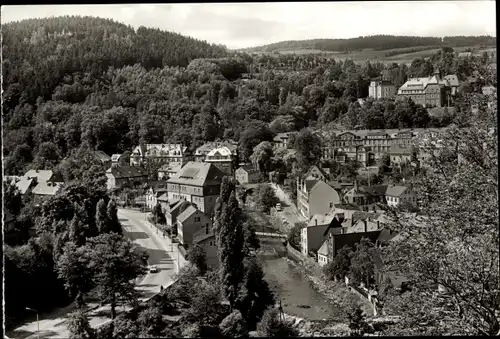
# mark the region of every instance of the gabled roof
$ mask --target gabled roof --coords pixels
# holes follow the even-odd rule
[[[167,182],[170,183],[183,184],[195,186],[204,186],[208,184],[212,184],[221,183],[223,178],[225,174],[215,166],[209,163],[201,162],[195,162],[191,161],[184,166],[181,170],[170,178]]]
[[[443,77],[443,78],[447,80],[450,86],[454,87],[458,87],[459,85],[459,81],[457,76],[455,75],[447,75]]]
[[[182,168],[182,166],[180,163],[174,162],[172,163],[167,163],[162,165],[158,170],[158,172],[166,172],[175,173],[179,172]]]
[[[191,205],[190,202],[186,201],[186,200],[182,198],[178,200],[173,202],[172,203],[170,206],[170,213],[172,213],[174,212],[183,206]]]
[[[53,171],[51,170],[29,170],[23,177],[26,179],[33,178],[37,178],[38,182],[47,181],[51,179],[53,175]]]
[[[305,181],[306,189],[309,193],[313,188],[320,180],[312,179],[314,180],[307,180]]]
[[[332,209],[333,212],[338,209],[343,210],[352,210],[359,211],[361,210],[359,206],[354,204],[335,204],[333,208]]]
[[[289,132],[285,132],[287,133],[278,133],[273,139],[273,141],[280,142],[284,140],[282,139],[287,139],[289,138],[291,133]]]
[[[167,202],[168,200],[168,194],[166,193],[164,193],[160,195],[157,199],[159,201],[163,201]]]
[[[183,212],[178,215],[177,220],[177,222],[178,220],[181,224],[198,211],[194,206],[190,205],[190,206],[186,208]]]
[[[318,253],[318,255],[328,256],[329,254],[329,247],[328,240],[325,240],[319,249],[317,253]]]
[[[17,188],[23,196],[25,194],[35,181],[37,179],[29,179],[23,178],[15,183]]]
[[[312,216],[307,226],[307,227],[311,227],[320,226],[330,225],[335,216],[331,215],[317,214],[313,216]]]
[[[208,154],[211,150],[222,147],[225,147],[230,150],[231,154],[235,155],[237,151],[238,143],[233,140],[229,139],[227,139],[222,141],[208,142],[201,146],[196,149],[195,154],[198,155],[204,155]]]
[[[41,181],[43,182],[40,182],[33,188],[32,193],[35,195],[48,195],[52,196],[56,194],[62,186],[62,183],[53,183],[45,181]]]
[[[387,187],[386,195],[388,196],[397,197],[401,195],[406,191],[407,187],[403,186],[392,186],[392,185]]]
[[[111,160],[114,162],[118,162],[122,154],[114,154],[111,156]]]
[[[217,155],[224,156],[230,156],[232,152],[231,151],[228,147],[224,146],[221,147],[212,149],[212,150],[208,152],[207,156],[213,156]]]
[[[102,161],[106,162],[111,160],[111,157],[104,152],[100,150],[97,150],[92,153],[96,156],[95,157]]]
[[[240,166],[237,170],[243,170],[248,173],[253,173],[258,172],[253,165],[249,164],[244,165]]]
[[[140,167],[127,165],[118,164],[109,168],[106,172],[106,173],[111,174],[116,178],[124,178],[141,177],[148,176],[148,174],[146,170]]]

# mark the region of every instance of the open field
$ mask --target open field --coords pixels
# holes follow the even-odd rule
[[[377,51],[375,50],[367,50],[344,53],[342,52],[336,52],[324,51],[313,49],[287,50],[281,50],[279,54],[320,54],[340,60],[350,59],[357,62],[363,62],[368,60],[373,61],[378,61],[386,63],[390,63],[394,62],[399,63],[405,63],[410,64],[415,58],[424,58],[429,57],[437,52],[441,48],[437,48],[434,46],[429,46],[427,50],[425,46],[421,46],[417,47],[411,47],[417,49],[423,48],[423,50],[407,53],[406,53],[410,48],[404,48],[398,49]],[[496,51],[496,47],[489,46],[482,48],[479,46],[465,46],[452,48],[457,52],[463,52],[470,48],[474,54],[480,54],[486,51],[489,53]],[[386,54],[396,52],[401,50],[401,54],[397,54],[390,56],[386,56]],[[256,52],[259,54],[268,52]]]

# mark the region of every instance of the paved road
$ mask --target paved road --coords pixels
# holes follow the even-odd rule
[[[282,211],[277,213],[286,219],[291,228],[297,222],[303,221],[308,222],[306,218],[300,214],[294,202],[290,199],[289,195],[282,190],[279,186],[275,184],[271,184],[271,186],[275,191],[276,195],[281,202],[284,202]]]
[[[177,259],[180,261],[180,267],[184,266],[186,262],[182,256],[178,254],[178,250],[176,246],[171,246],[171,240],[167,237],[165,238],[156,232],[156,228],[145,220],[144,214],[138,211],[119,209],[118,214],[126,235],[129,236],[138,247],[146,249],[150,255],[149,260],[149,264],[158,266],[159,272],[147,274],[143,280],[138,284],[137,289],[141,291],[141,295],[140,300],[146,300],[160,291],[160,286],[167,287],[175,281],[173,279],[178,269]],[[69,338],[69,332],[66,326],[67,316],[74,308],[73,304],[65,308],[56,310],[48,314],[44,314],[40,315],[40,338]],[[110,307],[107,305],[100,307],[96,303],[88,305],[91,308],[96,308],[88,312],[89,320],[92,327],[98,327],[110,321]],[[19,327],[8,334],[9,338],[37,338],[37,324],[36,319]],[[117,314],[127,308],[117,307]]]

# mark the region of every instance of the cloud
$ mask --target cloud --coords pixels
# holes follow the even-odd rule
[[[168,30],[211,42],[224,44],[231,48],[241,48],[281,41],[320,38],[347,38],[378,34],[417,35],[435,36],[458,35],[496,35],[496,10],[494,1],[467,1],[342,2],[275,3],[171,4],[105,5],[62,5],[2,6],[2,23],[36,17],[44,17],[64,15],[88,15],[109,18],[135,27],[144,26]]]

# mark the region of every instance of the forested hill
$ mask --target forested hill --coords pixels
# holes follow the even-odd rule
[[[107,19],[94,17],[64,16],[51,18],[23,20],[2,25],[3,42],[4,80],[7,86],[16,85],[24,89],[25,100],[34,104],[38,96],[45,98],[51,94],[54,88],[62,79],[64,75],[76,72],[89,72],[93,74],[100,74],[111,66],[118,68],[139,63],[146,69],[168,66],[187,66],[191,60],[198,58],[215,58],[227,56],[227,48],[173,33],[149,28],[141,27],[136,31],[130,26]]]
[[[435,37],[402,36],[384,35],[369,36],[347,39],[318,39],[304,40],[284,41],[262,46],[248,48],[243,50],[247,52],[270,52],[290,50],[309,50],[307,49],[336,52],[347,52],[367,49],[384,50],[413,47],[430,46],[438,46],[459,47],[475,45],[496,45],[496,38],[489,36],[457,36],[440,38]]]

